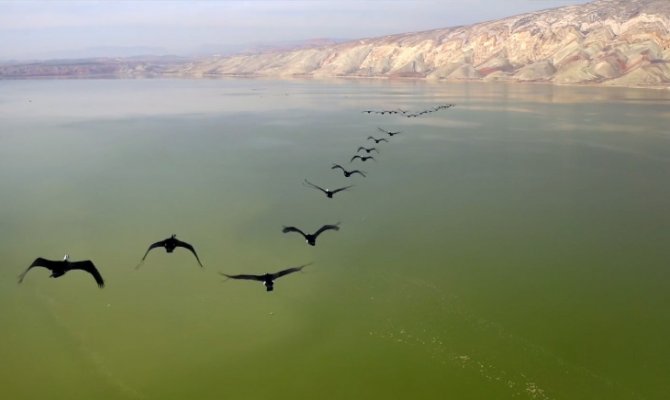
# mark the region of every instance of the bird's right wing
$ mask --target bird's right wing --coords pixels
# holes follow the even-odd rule
[[[357,158],[362,159],[359,155],[354,155],[350,160],[350,162],[352,162]]]
[[[319,230],[317,230],[314,234],[315,237],[319,235],[323,232],[329,230],[339,230],[339,223],[340,225],[339,221],[337,224],[327,225],[322,226]]]
[[[289,268],[272,274],[272,278],[275,279],[286,275],[291,273],[300,271],[305,267],[312,264],[313,263],[310,263],[299,266]]]
[[[358,170],[355,170],[350,172],[352,174],[357,173],[363,176],[364,177],[366,177],[365,173],[362,171]]]
[[[38,258],[34,260],[32,264],[22,273],[19,275],[19,279],[18,283],[20,284],[24,280],[25,276],[28,272],[30,270],[35,267],[43,267],[49,269],[50,266],[53,261],[38,257]]]
[[[222,275],[230,279],[242,279],[247,280],[264,281],[263,277],[259,275],[244,274],[234,275],[230,275],[220,272],[218,272]]]
[[[338,193],[338,192],[346,190],[354,186],[355,185],[351,185],[347,186],[333,190],[332,193],[333,194]]]
[[[175,239],[176,245],[180,247],[182,247],[190,251],[195,257],[198,263],[202,268],[203,266],[198,255],[194,248],[191,244]]]
[[[85,271],[91,274],[100,288],[104,288],[104,281],[101,275],[91,260],[86,260],[84,261],[74,262],[70,263],[70,269],[77,269]]]
[[[345,170],[341,165],[337,164],[333,164],[333,167],[332,165],[331,169],[335,169],[339,168],[343,170],[343,171]]]

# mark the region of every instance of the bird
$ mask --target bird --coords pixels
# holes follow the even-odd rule
[[[360,146],[357,150],[357,152],[361,152],[359,151],[363,150],[368,154],[373,151],[377,152],[378,155],[380,153],[376,147],[365,148],[367,147]]]
[[[264,286],[266,287],[266,291],[273,291],[274,287],[274,280],[291,273],[301,271],[305,267],[313,263],[309,263],[296,267],[292,267],[273,273],[268,273],[261,275],[244,274],[234,275],[229,275],[225,273],[220,272],[220,274],[230,279],[236,279],[253,280],[263,282]]]
[[[32,264],[19,276],[19,284],[23,281],[28,271],[35,267],[43,267],[49,269],[53,273],[49,276],[52,278],[57,278],[72,270],[82,270],[91,274],[100,288],[104,288],[104,280],[92,261],[88,260],[71,262],[67,253],[62,260],[50,260],[40,257],[34,260]]]
[[[350,162],[352,162],[357,158],[361,160],[363,162],[367,161],[369,159],[373,159],[371,160],[376,161],[373,156],[365,156],[355,155],[351,158]]]
[[[366,110],[362,111],[362,113],[366,113],[369,114],[375,111],[373,110]]]
[[[394,131],[388,131],[383,129],[379,127],[378,126],[378,130],[387,134],[392,137],[393,136],[398,134],[402,132],[401,131],[397,131],[393,132]]]
[[[150,245],[142,259],[142,263],[145,260],[148,254],[152,249],[161,247],[165,248],[166,252],[171,253],[175,250],[176,247],[182,247],[192,252],[200,266],[203,267],[203,266],[194,248],[191,244],[176,239],[176,234],[172,234],[171,237],[157,242]]]
[[[348,189],[354,186],[355,185],[351,185],[339,188],[334,190],[326,189],[325,189],[314,184],[305,179],[304,182],[307,186],[314,188],[321,191],[326,194],[327,198],[333,198],[333,195],[337,193]]]
[[[372,140],[377,144],[379,144],[381,142],[387,142],[388,144],[388,140],[384,138],[377,139],[372,136],[368,136],[367,140]]]
[[[364,171],[356,170],[348,171],[340,165],[339,164],[335,164],[330,168],[332,169],[336,169],[338,168],[342,170],[345,177],[349,177],[353,174],[355,174],[357,173],[363,176],[363,177],[367,177],[366,176]]]
[[[291,226],[284,226],[282,230],[283,233],[296,232],[301,234],[305,239],[308,244],[315,247],[315,242],[317,237],[323,232],[329,230],[339,230],[339,222],[332,225],[325,225],[318,229],[315,233],[311,234],[306,234],[298,228]]]

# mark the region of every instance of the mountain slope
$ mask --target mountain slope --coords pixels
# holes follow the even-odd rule
[[[560,83],[592,83],[627,86],[667,86],[670,80],[670,0],[598,0],[587,4],[529,13],[479,24],[360,40],[331,46],[316,47],[291,51],[208,59],[186,64],[172,70],[170,74],[190,77],[235,75],[260,76],[334,77],[339,76],[364,77],[409,77],[439,80],[476,79],[491,80],[532,81]]]

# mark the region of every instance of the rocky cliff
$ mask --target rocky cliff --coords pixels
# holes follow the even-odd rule
[[[437,80],[461,80],[465,79],[546,82],[564,84],[587,83],[628,86],[668,86],[670,82],[670,0],[598,0],[587,4],[550,9],[477,24],[353,41],[331,46],[315,47],[290,51],[207,59],[187,64],[171,71],[175,75],[197,77],[233,76],[352,77],[407,77]]]
[[[590,3],[535,12],[478,24],[359,40],[336,44],[331,43],[263,53],[201,59],[192,61],[155,59],[151,60],[116,59],[70,62],[0,65],[0,78],[113,76],[122,78],[176,76],[187,77],[260,76],[293,77],[403,77],[436,80],[491,80],[572,84],[601,84],[606,85],[670,87],[670,0],[597,0]]]

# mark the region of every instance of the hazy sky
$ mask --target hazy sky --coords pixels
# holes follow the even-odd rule
[[[53,58],[98,55],[99,52],[120,53],[146,52],[146,49],[114,49],[118,47],[150,47],[153,53],[188,55],[218,52],[260,43],[301,40],[315,38],[351,39],[469,24],[536,10],[588,2],[585,0],[367,0],[237,1],[161,1],[157,0],[135,1],[48,1],[0,0],[0,59]]]

